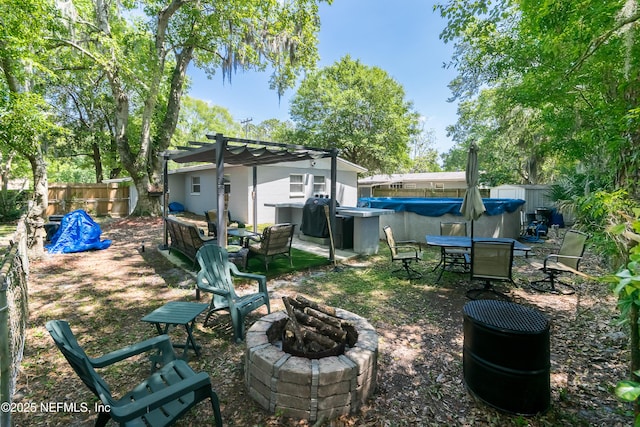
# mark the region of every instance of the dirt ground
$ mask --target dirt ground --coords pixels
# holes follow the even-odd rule
[[[616,322],[616,301],[607,286],[591,280],[578,280],[576,295],[564,296],[536,293],[524,285],[510,291],[514,301],[540,309],[551,321],[551,410],[532,418],[501,413],[474,399],[464,388],[462,366],[462,307],[467,301],[463,291],[469,286],[464,276],[450,274],[436,287],[435,261],[428,261],[421,267],[425,277],[415,284],[424,292],[424,316],[414,316],[409,322],[379,321],[374,324],[379,335],[378,388],[360,412],[334,420],[321,420],[317,426],[556,426],[620,426],[632,424],[631,405],[617,401],[612,391],[617,381],[625,379],[628,371],[628,340],[623,327]],[[115,219],[102,225],[104,239],[112,239],[112,246],[108,250],[64,255],[48,255],[31,263],[30,288],[30,319],[22,369],[19,374],[14,401],[35,409],[14,413],[12,419],[15,426],[87,426],[95,423],[94,398],[69,367],[54,345],[44,326],[49,319],[67,319],[88,354],[94,357],[153,336],[153,326],[140,321],[144,315],[169,300],[195,300],[193,276],[170,262],[155,249],[161,242],[161,219]],[[191,356],[189,362],[194,369],[207,371],[219,396],[225,426],[310,426],[308,422],[268,413],[255,404],[247,394],[243,379],[244,345],[233,343],[228,317],[220,316],[213,325],[205,327],[199,321],[194,334],[203,347],[201,357]],[[148,364],[140,361],[104,372],[114,392],[136,383],[148,373]],[[279,295],[296,293],[300,277],[293,276],[271,281],[273,310],[282,309]],[[211,420],[211,408],[201,403],[177,425],[208,425]],[[89,411],[60,410],[42,411],[41,404],[49,402],[89,402]],[[515,273],[517,283],[523,284],[538,273],[522,259],[517,259]],[[583,270],[600,275],[600,259],[589,253]],[[539,258],[554,245],[550,242],[535,246],[533,258]],[[385,257],[355,260],[359,267],[374,262],[388,262]],[[248,318],[249,323],[267,312],[263,307]],[[176,330],[172,340],[183,339]]]

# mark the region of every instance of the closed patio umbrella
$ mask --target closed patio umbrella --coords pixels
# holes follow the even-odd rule
[[[486,209],[483,203],[481,195],[478,186],[479,177],[477,156],[478,148],[475,143],[471,143],[468,154],[467,164],[465,173],[467,188],[460,211],[465,218],[467,220],[471,221],[471,237],[474,238],[474,233],[473,222],[479,218]]]

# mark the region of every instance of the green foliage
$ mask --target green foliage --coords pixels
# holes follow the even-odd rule
[[[242,132],[240,124],[234,121],[232,116],[226,108],[208,103],[201,100],[192,98],[187,96],[183,100],[178,123],[171,145],[173,147],[186,145],[190,141],[206,141],[206,134],[212,134],[221,133],[228,135],[240,137]]]
[[[82,161],[82,159],[72,158],[68,159],[54,159],[50,161],[47,168],[48,176],[48,182],[53,183],[95,183],[95,173],[92,165]]]
[[[58,129],[49,119],[49,106],[40,95],[30,92],[12,93],[5,99],[0,99],[0,140],[12,149],[27,157],[35,156],[39,149],[42,137],[47,135]]]
[[[502,96],[496,90],[484,90],[476,99],[462,102],[459,107],[459,118],[457,123],[449,129],[452,137],[457,143],[444,157],[445,170],[465,170],[468,148],[471,142],[475,142],[479,148],[478,159],[482,183],[491,186],[512,183],[534,184],[549,177],[540,173],[546,155],[540,150],[541,130],[540,117],[533,110],[520,107],[505,111]]]
[[[58,62],[65,64],[55,77],[49,79],[47,87],[48,100],[56,109],[58,122],[68,131],[68,136],[60,139],[48,150],[47,155],[62,162],[73,164],[78,163],[82,168],[86,168],[91,176],[89,181],[84,180],[79,182],[101,182],[106,178],[115,177],[113,172],[121,169],[116,146],[111,130],[113,117],[111,110],[113,101],[108,83],[85,57],[68,54],[64,58],[58,58]]]
[[[615,274],[605,278],[608,282],[612,283],[614,292],[619,298],[619,304],[622,320],[638,325],[638,308],[640,304],[640,208],[633,208],[634,220],[615,225],[609,228],[610,232],[625,239],[629,244],[633,245],[629,251],[629,259],[626,265]],[[623,400],[637,403],[640,392],[640,381],[625,380],[618,383],[615,389],[616,396]],[[632,349],[632,366],[638,366],[640,360],[635,360],[638,356],[638,349]],[[638,346],[638,337],[632,337],[631,346]],[[635,425],[640,425],[640,413],[636,412]],[[632,334],[637,334],[637,327],[631,327]],[[640,378],[640,371],[634,371],[635,378]]]
[[[290,113],[296,127],[294,133],[287,138],[290,142],[319,147],[340,149],[340,155],[350,161],[368,168],[370,173],[381,172],[394,172],[409,165],[409,143],[418,132],[418,115],[413,109],[412,102],[406,101],[403,87],[380,68],[367,66],[347,55],[333,65],[310,74],[305,77],[291,102]]]
[[[253,126],[249,125],[248,130],[247,137],[259,140],[266,141],[282,142],[286,140],[288,134],[290,134],[293,130],[293,123],[289,121],[284,122],[277,119],[269,119]]]
[[[582,228],[592,234],[591,244],[598,248],[598,253],[612,265],[619,265],[621,259],[627,251],[625,239],[621,239],[610,232],[611,227],[625,221],[631,214],[635,205],[634,201],[629,198],[628,194],[624,189],[611,192],[602,190],[589,193],[575,198],[575,218]]]
[[[9,222],[18,219],[27,207],[28,200],[30,197],[30,193],[25,191],[9,190],[5,191],[1,189],[0,194],[0,222]]]
[[[615,188],[624,188],[634,197],[640,196],[640,182],[635,173],[640,167],[640,157],[637,153],[640,135],[637,131],[637,112],[640,90],[639,70],[640,66],[638,27],[639,15],[628,1],[604,0],[596,3],[573,0],[558,2],[521,1],[451,0],[435,7],[449,22],[442,34],[443,40],[455,43],[452,64],[459,74],[451,84],[455,99],[470,100],[471,104],[461,104],[460,120],[454,129],[454,140],[463,146],[473,139],[483,150],[483,142],[491,142],[491,153],[508,152],[508,157],[497,157],[488,165],[480,165],[481,169],[495,171],[505,164],[523,172],[521,182],[551,182],[558,177],[557,168],[581,162],[595,182],[613,183]],[[482,102],[482,95],[491,91],[493,102]]]
[[[590,228],[597,228],[606,229],[620,218],[620,213],[625,212],[629,212],[633,206],[628,194],[624,189],[611,192],[603,191],[596,191],[586,195],[577,199],[577,209],[580,214],[580,222]]]
[[[205,123],[200,129],[187,116],[174,140],[183,94],[188,84],[186,74],[189,66],[197,66],[212,75],[221,70],[224,79],[240,68],[260,70],[273,69],[270,85],[280,94],[295,83],[297,77],[304,69],[311,68],[317,59],[318,0],[295,0],[283,2],[278,0],[245,1],[241,0],[166,3],[154,0],[115,2],[108,2],[97,8],[91,0],[66,2],[65,30],[55,34],[60,56],[65,62],[61,68],[82,64],[84,87],[96,88],[96,99],[91,91],[72,91],[78,95],[76,101],[86,107],[75,111],[98,113],[99,108],[108,104],[110,140],[117,149],[118,160],[131,177],[140,192],[135,214],[158,214],[160,209],[158,198],[147,193],[161,183],[162,163],[157,156],[173,143],[192,138],[192,132],[198,133],[197,139],[204,138],[207,130],[220,131],[219,125],[236,126],[221,112],[216,117],[222,121]],[[194,104],[187,107],[188,112],[201,116],[205,105]],[[106,139],[101,139],[104,148],[111,148]],[[109,159],[117,157],[111,149]],[[86,121],[92,124],[100,124],[92,119]]]
[[[423,121],[421,119],[419,133],[415,134],[410,142],[411,150],[411,164],[406,171],[410,173],[435,172],[441,171],[441,167],[438,163],[438,153],[435,148],[435,130],[425,130]]]

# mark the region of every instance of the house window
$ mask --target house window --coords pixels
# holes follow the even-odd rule
[[[390,186],[391,189],[402,189],[403,187],[403,183],[401,182],[397,182],[395,183],[391,183]]]
[[[325,177],[323,176],[314,176],[313,181],[313,193],[316,194],[326,194]]]
[[[291,174],[289,180],[290,178],[290,197],[304,197],[304,175],[300,174]]]
[[[200,177],[198,176],[192,176],[191,179],[191,194],[200,194],[201,189],[200,184]]]

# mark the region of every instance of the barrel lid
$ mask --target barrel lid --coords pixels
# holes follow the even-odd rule
[[[487,326],[516,332],[533,333],[545,332],[549,327],[549,321],[541,312],[535,309],[506,301],[492,300],[489,299],[485,300],[476,300],[466,303],[463,309],[464,314],[470,318]]]

